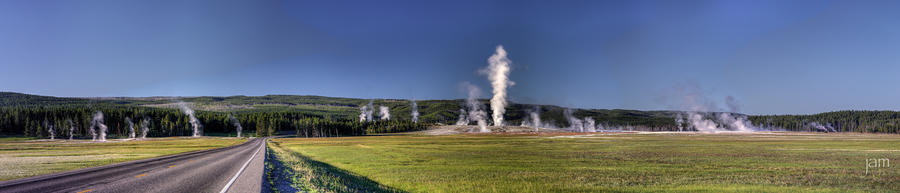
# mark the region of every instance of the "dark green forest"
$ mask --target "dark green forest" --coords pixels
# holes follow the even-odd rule
[[[832,127],[838,132],[855,132],[878,133],[896,133],[900,134],[900,112],[894,111],[851,111],[841,111],[822,113],[810,115],[766,115],[750,116],[749,118],[753,123],[764,127],[777,128],[789,131],[817,131],[809,125],[814,122]]]
[[[46,127],[53,126],[59,138],[68,138],[69,129],[74,128],[74,138],[90,138],[90,126],[93,114],[98,111],[103,112],[110,138],[120,138],[128,135],[128,128],[125,119],[130,117],[138,128],[143,122],[149,122],[150,131],[147,137],[188,136],[192,134],[188,116],[183,113],[174,105],[178,102],[189,103],[193,107],[206,135],[235,136],[235,129],[229,116],[234,116],[242,125],[244,135],[268,136],[283,133],[293,133],[302,137],[348,136],[423,130],[431,125],[452,124],[457,120],[458,112],[463,105],[463,100],[427,100],[417,101],[420,115],[418,124],[411,122],[410,101],[397,99],[361,99],[313,96],[287,95],[210,97],[141,97],[74,98],[42,96],[8,92],[0,92],[0,135],[22,135],[41,138],[49,135]],[[809,125],[813,122],[831,127],[840,132],[896,133],[900,130],[900,112],[890,111],[839,111],[809,115],[752,115],[747,117],[753,124],[765,129],[791,131],[818,131]],[[613,109],[576,109],[573,114],[577,118],[589,117],[608,128],[623,128],[646,131],[674,131],[678,128],[673,118],[678,111],[645,111]],[[530,111],[538,110],[542,120],[558,127],[568,127],[569,123],[564,115],[565,108],[551,105],[513,104],[508,105],[505,117],[508,125],[518,125],[527,118]],[[359,107],[370,102],[375,106],[386,106],[391,109],[392,120],[363,122],[358,121]],[[484,106],[488,106],[488,101],[482,100]]]

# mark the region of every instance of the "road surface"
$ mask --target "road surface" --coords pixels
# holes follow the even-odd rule
[[[64,192],[87,193],[124,192],[197,193],[208,192],[212,193],[231,192],[260,192],[265,154],[265,138],[257,138],[242,144],[224,148],[193,152],[115,164],[66,172],[0,182],[0,192],[7,193],[30,192]]]

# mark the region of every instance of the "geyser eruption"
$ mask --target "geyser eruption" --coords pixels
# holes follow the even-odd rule
[[[535,132],[539,131],[539,128],[544,126],[543,125],[540,118],[540,106],[535,106],[535,108],[531,110],[527,110],[529,115],[527,119],[522,121],[522,122],[521,126],[526,127],[533,127]]]
[[[684,119],[681,113],[676,113],[675,116],[675,121],[677,125],[678,131],[683,131],[683,127]]]
[[[181,110],[184,114],[188,115],[190,120],[190,124],[192,125],[193,133],[192,137],[198,137],[202,135],[202,126],[199,120],[195,117],[194,112],[191,108],[190,108],[183,102],[178,102],[178,105]]]
[[[418,122],[418,118],[419,114],[417,104],[415,100],[411,100],[411,118],[414,123],[416,123]]]
[[[491,132],[487,128],[487,122],[486,118],[487,116],[486,112],[482,110],[482,104],[478,101],[477,97],[481,95],[481,90],[476,86],[467,82],[463,83],[468,91],[468,96],[466,102],[467,102],[468,112],[466,124],[470,121],[476,121],[479,127],[479,132]]]
[[[487,122],[486,118],[487,116],[485,111],[481,110],[476,110],[478,111],[468,111],[469,115],[468,116],[474,119],[479,127],[478,126],[479,130],[478,132],[490,132],[487,128]]]
[[[574,117],[573,114],[573,110],[571,109],[566,109],[565,108],[564,113],[565,118],[569,121],[570,125],[569,131],[570,130],[578,132],[584,132],[584,128],[583,121],[580,119]]]
[[[359,116],[360,122],[369,121],[374,121],[373,118],[374,107],[373,106],[373,102],[371,99],[368,104],[368,105],[360,107],[360,114]]]
[[[366,115],[368,111],[369,110],[367,106],[360,106],[360,111],[359,118],[360,122],[364,122],[368,120],[367,119]]]
[[[718,119],[728,128],[732,129],[734,131],[747,132],[751,132],[757,130],[747,118],[746,116],[740,115],[735,115],[731,113],[719,113]]]
[[[102,112],[101,111],[97,111],[94,115],[91,124],[91,128],[90,130],[93,137],[93,140],[98,141],[106,141],[106,135],[107,127],[104,123],[104,116]]]
[[[234,115],[229,114],[229,116],[230,120],[235,127],[236,128],[237,136],[237,137],[241,137],[242,129],[242,127],[238,119],[233,116]]]
[[[47,120],[44,120],[43,124],[48,130],[49,136],[51,140],[54,139],[55,139],[55,132],[54,125],[50,124],[49,124]]]
[[[145,117],[141,124],[142,131],[141,136],[140,138],[144,139],[148,135],[149,131],[150,118],[149,117]]]
[[[390,112],[389,107],[385,106],[379,106],[379,115],[381,120],[390,120]]]
[[[136,134],[135,131],[134,127],[134,123],[133,123],[131,118],[130,117],[126,117],[125,119],[129,129],[129,138],[134,139]]]
[[[738,103],[733,96],[726,97],[726,104],[729,108],[729,112],[721,112],[717,113],[713,111],[720,111],[715,105],[700,94],[699,88],[695,87],[679,89],[682,98],[681,105],[683,109],[687,109],[683,115],[678,114],[675,118],[676,123],[682,123],[681,121],[688,123],[688,128],[692,128],[697,131],[704,132],[736,131],[740,132],[750,132],[758,130],[744,115],[736,114],[740,111]],[[715,121],[704,116],[704,114],[714,115]]]
[[[723,128],[719,128],[717,124],[714,121],[704,118],[703,115],[698,112],[694,111],[685,112],[687,115],[687,119],[689,126],[698,131],[702,132],[706,132],[727,131]]]
[[[369,121],[374,121],[373,114],[374,111],[373,100],[372,101],[371,99],[367,105],[368,112],[367,110],[366,115],[366,119]]]
[[[455,125],[468,125],[469,121],[469,120],[467,117],[467,113],[465,109],[463,108],[462,107],[459,111],[459,115],[458,120]]]
[[[595,120],[591,117],[585,117],[583,123],[584,121],[584,127],[583,125],[584,131],[585,132],[596,132]]]
[[[507,88],[514,85],[514,82],[509,80],[509,76],[511,68],[509,66],[511,62],[507,57],[507,52],[503,49],[502,45],[498,45],[494,54],[488,60],[489,66],[486,68],[479,71],[482,74],[486,75],[491,83],[493,96],[491,99],[491,107],[494,126],[503,126],[503,117],[507,103],[506,99],[507,95]]]
[[[97,140],[97,133],[94,127],[95,127],[94,122],[95,121],[92,121],[91,126],[88,130],[89,130],[89,131],[92,136],[92,140],[95,141]]]
[[[828,132],[837,132],[835,128],[832,127],[830,123],[828,124],[823,125],[816,122],[812,122],[808,125],[813,128],[819,131]]]
[[[67,121],[69,125],[69,140],[72,140],[74,135],[75,125],[71,119],[68,119]]]

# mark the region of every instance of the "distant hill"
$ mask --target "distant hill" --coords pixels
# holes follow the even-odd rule
[[[388,106],[391,110],[392,117],[402,119],[411,119],[410,101],[399,99],[367,99],[332,97],[307,95],[230,96],[226,97],[207,96],[195,97],[98,97],[90,98],[58,97],[34,95],[10,92],[0,92],[0,107],[80,106],[126,107],[137,106],[167,108],[176,108],[175,104],[180,101],[191,104],[195,109],[203,111],[243,113],[241,112],[310,112],[336,114],[347,119],[355,119],[359,113],[359,107],[372,101],[374,106]],[[599,123],[610,125],[616,125],[642,127],[671,127],[675,123],[672,119],[673,111],[647,111],[612,109],[575,109],[573,114],[577,117],[591,116]],[[459,109],[463,107],[463,99],[455,100],[422,100],[417,102],[419,108],[421,121],[445,124],[452,124],[457,120]],[[568,121],[563,114],[565,108],[559,106],[511,103],[507,108],[505,119],[508,124],[519,125],[528,115],[529,111],[539,107],[541,111],[541,119],[557,126],[564,127],[568,126]],[[488,108],[488,100],[480,100]]]

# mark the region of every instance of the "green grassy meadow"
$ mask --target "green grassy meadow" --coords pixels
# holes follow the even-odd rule
[[[123,162],[186,152],[223,147],[239,144],[247,139],[206,137],[198,138],[173,137],[167,138],[154,138],[146,140],[98,142],[94,144],[88,140],[77,140],[73,141],[61,140],[50,141],[42,140],[32,140],[28,138],[15,137],[0,138],[0,180],[6,180],[59,172]]]
[[[900,156],[900,135],[787,133],[771,134],[675,134],[671,133],[639,134],[618,133],[575,136],[549,134],[469,135],[435,136],[412,135],[376,136],[329,138],[290,138],[272,139],[268,146],[287,166],[296,172],[292,183],[303,190],[317,190],[325,192],[348,192],[340,184],[347,187],[374,187],[369,189],[405,192],[666,192],[887,192],[900,191],[900,167],[871,168],[866,176],[866,159],[886,158],[895,162]]]

